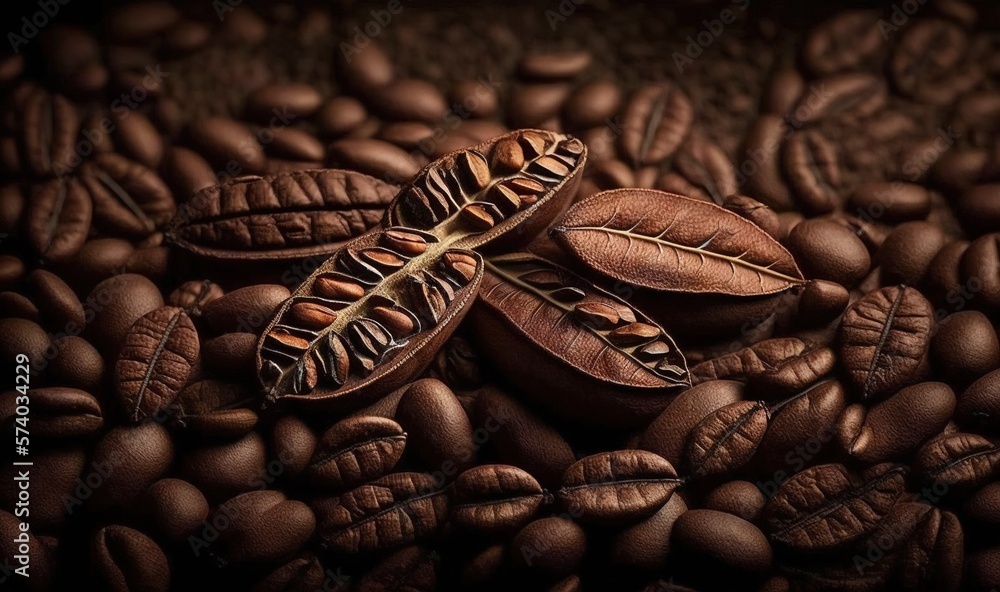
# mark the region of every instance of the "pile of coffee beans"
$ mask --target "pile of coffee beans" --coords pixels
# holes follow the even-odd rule
[[[403,2],[329,7],[293,2],[173,2],[142,0],[88,15],[60,2],[30,4],[0,59],[0,355],[8,372],[0,389],[0,588],[15,590],[366,592],[454,590],[637,591],[997,591],[1000,581],[1000,17],[993,3],[935,0],[854,8],[757,6],[748,0],[630,4],[568,2],[422,7]]]

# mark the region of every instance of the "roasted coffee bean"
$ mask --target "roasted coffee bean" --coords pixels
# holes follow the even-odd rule
[[[766,483],[768,487],[775,487],[789,475],[802,470],[833,438],[838,418],[848,403],[846,394],[841,384],[833,380],[828,380],[790,398],[771,405],[771,419],[769,427],[758,447],[753,463],[763,472],[773,473],[775,482]]]
[[[611,558],[616,564],[636,567],[652,571],[662,569],[671,555],[671,532],[678,518],[689,509],[681,495],[674,495],[663,507],[650,517],[617,533],[612,541]]]
[[[960,396],[956,412],[956,418],[965,425],[980,426],[993,430],[1000,428],[1000,398],[998,388],[1000,384],[1000,370],[994,370],[981,378],[968,387]]]
[[[396,419],[407,432],[409,447],[428,468],[441,471],[448,475],[460,473],[472,467],[476,461],[476,445],[472,426],[458,399],[446,385],[433,379],[425,379],[414,383],[400,399],[396,413]]]
[[[783,118],[777,115],[762,115],[751,125],[737,159],[740,164],[739,170],[746,180],[741,191],[760,201],[775,210],[781,212],[793,209],[794,205],[790,189],[783,179],[781,167],[780,148],[784,140],[788,135],[788,127]]]
[[[474,532],[487,533],[505,533],[520,529],[535,515],[546,500],[546,494],[537,481],[528,473],[516,467],[505,465],[482,465],[463,472],[455,481],[452,494],[451,520],[458,526]]]
[[[919,185],[907,183],[868,182],[858,187],[850,194],[849,203],[853,212],[866,214],[875,219],[879,219],[889,223],[894,223],[924,219],[929,214],[931,207],[931,196],[927,189]]]
[[[816,74],[829,74],[854,69],[859,66],[869,63],[882,51],[884,39],[877,33],[879,16],[876,11],[846,10],[825,21],[810,33],[803,46],[802,57],[807,66]]]
[[[169,414],[170,420],[177,426],[211,438],[238,438],[243,436],[256,426],[258,419],[257,414],[251,409],[246,408],[256,404],[256,398],[252,392],[241,384],[209,379],[190,383],[178,395],[176,401],[162,412]]]
[[[784,144],[782,153],[784,169],[796,196],[801,202],[806,210],[816,214],[826,213],[836,208],[840,201],[841,170],[836,148],[825,136],[813,129],[794,133]]]
[[[850,295],[847,289],[837,283],[824,280],[813,280],[806,284],[799,299],[797,315],[801,322],[809,326],[817,326],[822,325],[834,319],[842,313],[849,303]]]
[[[254,372],[254,353],[258,337],[255,333],[238,332],[236,333],[227,333],[204,342],[201,348],[201,358],[204,369],[211,371],[223,376],[235,378],[244,378]]]
[[[36,255],[45,261],[60,262],[68,260],[79,251],[85,242],[90,229],[93,212],[92,202],[83,185],[74,176],[50,181],[35,186],[25,211],[25,234]]]
[[[764,90],[764,94],[761,99],[760,110],[762,114],[770,114],[785,117],[794,107],[805,88],[805,81],[801,73],[794,69],[786,68],[774,72]]]
[[[581,527],[569,519],[558,517],[550,517],[537,520],[524,527],[514,538],[509,546],[509,560],[513,566],[538,574],[545,579],[554,579],[567,576],[577,571],[582,565],[587,548],[587,535]]]
[[[44,324],[53,332],[77,333],[86,325],[86,315],[82,304],[72,289],[58,275],[42,269],[38,269],[26,276],[26,291],[30,294],[32,301],[37,307]]]
[[[390,555],[374,567],[358,581],[357,590],[364,592],[376,592],[395,589],[418,590],[433,590],[437,589],[441,556],[438,552],[417,546],[409,546]]]
[[[211,504],[218,503],[245,492],[260,488],[261,484],[265,484],[264,478],[267,474],[265,466],[267,462],[265,442],[257,432],[251,432],[238,440],[218,443],[210,442],[202,443],[199,447],[188,451],[179,459],[178,466],[181,476],[200,489]]]
[[[263,123],[275,116],[275,112],[281,112],[283,116],[296,119],[308,117],[319,108],[322,102],[322,97],[318,90],[307,84],[272,84],[258,89],[247,97],[244,113],[249,119]]]
[[[699,560],[707,561],[706,567],[731,570],[744,574],[765,574],[771,566],[773,558],[771,547],[763,533],[754,525],[738,517],[722,512],[704,509],[697,509],[686,512],[677,518],[671,536],[674,545],[683,546],[689,554]],[[730,541],[728,545],[718,545],[719,540]]]
[[[608,80],[598,80],[583,85],[574,90],[567,100],[563,108],[563,117],[568,130],[579,130],[599,126],[618,111],[622,101],[622,94],[618,85]]]
[[[976,311],[961,311],[948,316],[939,323],[938,329],[931,340],[931,351],[933,359],[942,372],[958,386],[965,386],[1000,366],[1000,346],[995,329],[986,316]]]
[[[953,493],[971,490],[991,480],[1000,468],[1000,450],[987,439],[979,435],[964,433],[955,433],[940,436],[928,442],[917,451],[914,460],[914,468],[925,481],[944,485],[948,491]]]
[[[626,158],[637,168],[642,165],[657,164],[672,156],[690,132],[694,110],[689,98],[680,88],[670,83],[647,85],[636,91],[625,104],[622,115],[622,130],[620,138],[620,147]]]
[[[289,297],[290,293],[285,286],[270,284],[260,284],[234,290],[213,301],[205,307],[203,317],[212,328],[221,333],[240,331],[258,333],[280,304]]]
[[[399,424],[390,419],[372,416],[359,416],[346,419],[331,426],[318,441],[311,459],[303,472],[303,477],[313,485],[331,490],[343,490],[352,488],[388,474],[401,459],[407,443],[407,434]]]
[[[56,384],[92,392],[96,392],[103,384],[106,369],[104,360],[100,353],[87,341],[80,337],[70,335],[56,340],[52,343],[53,349],[56,354],[50,361],[46,369],[47,381],[51,384]]]
[[[474,413],[477,434],[483,431],[490,436],[490,443],[501,461],[526,470],[544,486],[553,489],[558,487],[566,470],[576,461],[569,445],[556,430],[510,395],[494,386],[486,386],[475,396]]]
[[[816,81],[814,89],[819,88],[821,92],[806,90],[792,114],[793,120],[798,126],[819,122],[824,120],[851,117],[860,119],[874,114],[884,106],[888,99],[886,82],[881,77],[860,73],[846,73],[829,76]]]
[[[75,105],[62,95],[51,93],[39,87],[31,87],[24,98],[18,118],[21,131],[20,146],[24,161],[31,173],[38,177],[61,177],[69,173],[80,164],[80,156],[76,151],[76,139],[80,126],[80,119]]]
[[[687,466],[693,476],[701,478],[716,476],[736,471],[753,456],[767,429],[770,416],[767,404],[762,401],[742,401],[719,408],[701,420],[691,431],[685,457]]]
[[[180,479],[166,478],[156,482],[145,491],[142,498],[142,508],[146,519],[155,533],[166,540],[173,542],[185,541],[200,530],[209,514],[209,505],[202,493],[193,485]]]
[[[90,555],[91,565],[97,577],[106,590],[117,592],[129,592],[134,590],[165,591],[170,590],[170,570],[167,558],[160,547],[152,540],[140,532],[124,526],[113,525],[102,528],[93,538]]]
[[[734,381],[707,381],[681,393],[645,430],[639,440],[639,448],[653,452],[661,456],[671,463],[681,466],[690,433],[699,422],[714,411],[727,405],[738,402],[743,398],[744,386]]]
[[[752,222],[773,237],[777,238],[779,226],[779,218],[773,210],[759,201],[743,195],[734,194],[726,197],[722,205],[729,210]]]
[[[278,568],[259,581],[253,589],[254,592],[310,592],[319,589],[326,585],[328,576],[318,558],[312,555],[308,555],[293,560]]]
[[[52,349],[52,342],[49,334],[35,322],[29,320],[16,318],[2,318],[0,322],[0,330],[2,334],[9,337],[0,344],[0,355],[10,363],[16,360],[20,354],[28,357],[32,375],[41,375],[46,368],[44,363]]]
[[[609,524],[628,524],[647,518],[660,509],[683,483],[670,463],[657,455],[643,450],[624,450],[597,454],[584,458],[569,467],[563,477],[562,486],[557,493],[558,499],[567,510],[572,509],[578,512],[577,519],[586,523]]]
[[[924,378],[928,371],[930,341],[935,322],[932,306],[916,289],[901,286],[885,288],[869,293],[852,305],[844,315],[839,331],[841,363],[854,390],[863,400],[880,399]]]
[[[108,279],[96,285],[84,301],[86,307],[93,307],[94,316],[87,326],[86,337],[109,359],[117,359],[117,354],[133,324],[144,315],[163,306],[163,300],[159,290],[154,284],[144,277],[136,274],[121,274]]]
[[[249,565],[257,563],[271,564],[293,556],[313,534],[316,526],[316,519],[309,506],[300,501],[287,499],[282,492],[270,490],[247,492],[232,498],[219,506],[211,523],[222,518],[228,518],[228,527],[220,531],[219,542],[219,556],[231,565]]]
[[[992,232],[1000,231],[1000,211],[995,204],[1000,196],[1000,184],[985,184],[975,186],[964,192],[956,205],[959,214],[965,226],[974,235]]]
[[[981,236],[970,244],[967,250],[963,253],[959,262],[959,269],[960,285],[966,287],[964,291],[957,296],[961,299],[970,303],[972,307],[989,312],[1000,310],[1000,282],[992,270],[995,270],[1000,260],[1000,247],[997,243],[1000,235],[995,233]],[[972,286],[979,286],[978,290],[969,296]]]
[[[52,387],[52,388],[31,388],[31,406],[34,410],[31,433],[44,439],[75,438],[84,438],[94,435],[100,431],[105,423],[99,401],[89,393],[73,388]],[[18,391],[10,391],[0,396],[0,421],[5,425],[17,425],[17,406]]]
[[[903,492],[905,468],[888,465],[878,465],[857,476],[841,464],[824,464],[807,469],[785,482],[768,502],[763,515],[765,530],[771,539],[796,549],[817,551],[832,549],[849,543],[873,531],[892,508]]]
[[[0,304],[2,304],[6,313],[6,318],[20,318],[37,323],[40,321],[40,314],[36,305],[28,298],[16,292],[2,292],[0,295]]]
[[[109,36],[113,39],[120,42],[130,42],[143,40],[165,30],[176,22],[181,17],[177,9],[168,3],[152,0],[140,2],[130,5],[118,7],[108,17],[106,25]]]
[[[88,506],[99,512],[121,509],[132,503],[152,484],[166,473],[174,460],[174,447],[168,431],[159,423],[148,422],[138,425],[117,427],[106,433],[96,446],[92,461],[94,469],[103,479],[102,485],[94,490],[92,497],[87,502]]]
[[[174,214],[176,207],[172,193],[156,173],[143,165],[114,153],[99,155],[81,167],[81,179],[93,202],[95,224],[107,232],[135,238],[145,237],[166,223]]]
[[[766,502],[764,495],[756,485],[747,481],[736,480],[723,484],[705,495],[704,505],[706,509],[714,510],[728,513],[751,522],[756,522],[763,510]]]
[[[262,174],[266,169],[266,157],[258,139],[245,124],[234,120],[221,117],[205,117],[193,120],[186,126],[184,134],[188,144],[208,160],[223,173],[235,176],[246,174]]]
[[[224,295],[223,289],[217,284],[209,280],[192,280],[178,286],[167,298],[167,304],[183,309],[191,316],[196,318],[201,316],[206,306]]]
[[[187,148],[179,146],[172,146],[166,150],[160,169],[163,179],[171,189],[178,202],[182,204],[189,201],[193,195],[207,188],[217,184],[219,180],[208,161],[196,152]],[[182,214],[188,212],[189,205],[179,210]]]
[[[180,392],[198,359],[200,345],[197,333],[192,321],[182,309],[171,307],[163,307],[146,314],[135,322],[125,338],[114,372],[115,389],[124,414],[131,422],[138,422],[157,414],[171,404]]]
[[[159,167],[164,157],[165,146],[159,132],[148,118],[140,111],[132,111],[127,118],[121,119],[115,132],[114,141],[117,148],[132,159],[150,169],[155,170]]]
[[[916,221],[901,224],[892,231],[879,248],[878,257],[881,262],[881,279],[884,284],[897,284],[920,285],[933,258],[948,241],[948,237],[935,225],[928,222]]]
[[[361,553],[388,550],[408,545],[433,535],[441,528],[447,518],[449,503],[445,492],[437,488],[433,476],[419,473],[393,473],[337,497],[319,499],[312,504],[319,523],[319,536],[332,550],[345,553]],[[408,526],[400,530],[399,525],[404,523]]]
[[[784,243],[793,255],[807,278],[833,281],[849,288],[854,286],[868,273],[871,266],[870,255],[861,240],[845,227],[826,219],[813,219],[799,223],[792,229]]]
[[[329,166],[353,170],[382,179],[389,183],[401,183],[413,177],[419,170],[419,164],[411,155],[395,145],[380,140],[370,139],[353,139],[349,138],[335,141],[328,146],[326,164]]]
[[[766,398],[771,399],[798,391],[808,386],[834,369],[835,357],[833,350],[795,338],[776,338],[759,342],[754,345],[701,363],[692,369],[693,381],[696,384],[710,380],[724,379],[745,381],[755,392]]]
[[[968,37],[961,27],[944,19],[922,19],[902,35],[889,63],[889,72],[897,89],[901,94],[936,105],[948,104],[958,96],[974,87],[982,78],[982,71],[978,66],[966,60]]]
[[[951,389],[943,383],[928,382],[914,385],[901,390],[885,401],[868,408],[861,404],[855,404],[846,408],[838,420],[837,431],[837,443],[845,453],[867,463],[874,463],[895,460],[904,460],[926,440],[942,431],[955,410],[956,399]]]

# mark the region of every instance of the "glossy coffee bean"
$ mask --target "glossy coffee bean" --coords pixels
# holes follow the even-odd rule
[[[946,317],[940,323],[931,343],[931,352],[937,366],[956,386],[965,386],[1000,366],[1000,343],[993,325],[983,313],[976,311],[961,311]]]
[[[432,379],[427,379],[413,384],[400,399],[395,418],[408,433],[407,445],[429,469],[442,471],[446,475],[457,475],[474,465],[476,461],[476,445],[473,428],[464,410],[452,391],[442,382]]]
[[[826,219],[813,219],[799,223],[790,232],[785,244],[795,257],[798,264],[807,278],[834,281],[846,287],[852,287],[867,274],[872,264],[867,250],[858,237],[842,226]]]
[[[741,518],[750,522],[756,522],[764,508],[766,499],[756,484],[746,481],[736,480],[723,484],[706,494],[703,508],[728,513]]]
[[[675,523],[672,533],[673,544],[681,546],[697,560],[702,561],[707,569],[725,569],[741,573],[760,574],[765,573],[770,569],[773,559],[771,547],[766,537],[757,527],[742,518],[723,512],[699,509],[686,512],[679,517]]]

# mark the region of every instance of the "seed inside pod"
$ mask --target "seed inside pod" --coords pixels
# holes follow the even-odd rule
[[[491,168],[499,174],[506,174],[515,172],[519,170],[523,167],[525,159],[523,150],[516,140],[512,138],[506,138],[497,143],[494,147],[491,157]]]
[[[438,289],[422,279],[415,276],[410,276],[406,279],[411,299],[419,317],[428,324],[424,326],[436,326],[447,308],[448,303]]]
[[[385,246],[404,255],[415,256],[425,252],[427,247],[428,242],[426,238],[414,232],[399,228],[391,228],[382,233],[380,239]]]
[[[477,262],[475,258],[465,253],[450,251],[444,254],[441,261],[441,266],[444,271],[452,277],[458,280],[463,280],[463,285],[471,281],[475,276],[477,268]]]
[[[457,156],[456,165],[464,186],[468,193],[475,193],[483,189],[489,184],[491,177],[488,164],[485,158],[477,152],[472,150],[467,150],[462,152]]]
[[[362,260],[370,264],[382,272],[391,272],[403,267],[407,261],[395,253],[386,249],[377,247],[358,250],[358,257]]]
[[[297,394],[304,394],[314,390],[318,382],[318,372],[314,361],[312,357],[306,356],[300,359],[296,364],[292,374],[292,389]]]
[[[530,159],[535,159],[545,154],[546,146],[546,140],[544,136],[530,131],[524,131],[520,137],[520,143],[526,157]]]
[[[636,357],[644,361],[651,361],[659,359],[668,354],[671,350],[667,343],[660,341],[655,341],[655,342],[644,345],[635,352]]]
[[[309,348],[309,340],[289,333],[282,329],[274,329],[268,335],[268,341],[275,346],[282,347],[286,349],[290,349],[304,351]]]
[[[364,287],[359,284],[340,277],[330,275],[328,276],[320,276],[316,278],[312,286],[313,292],[320,297],[340,301],[355,301],[363,297],[365,293]]]
[[[611,329],[618,325],[620,321],[620,316],[617,310],[613,307],[607,304],[600,302],[581,302],[574,307],[574,313],[581,322],[600,330]]]
[[[475,202],[467,205],[462,209],[461,216],[466,222],[476,230],[481,231],[485,231],[491,229],[496,223],[494,218],[486,207],[486,204],[481,202]]]
[[[620,346],[631,346],[646,343],[656,338],[660,335],[660,330],[654,326],[639,322],[634,322],[611,331],[607,336],[608,340],[614,344]]]
[[[419,330],[419,323],[417,318],[411,313],[401,308],[394,308],[383,306],[377,306],[372,309],[371,314],[372,318],[383,325],[396,337],[406,337],[415,333]]]
[[[362,256],[357,250],[351,249],[343,250],[337,257],[336,264],[340,270],[361,280],[373,283],[377,283],[383,279],[382,272],[376,267],[372,265],[369,258],[362,258]]]
[[[442,296],[448,305],[454,300],[455,294],[454,290],[455,286],[445,277],[432,271],[425,271],[421,273],[424,281],[437,290]]]
[[[501,184],[495,184],[488,190],[486,198],[489,202],[495,204],[500,210],[508,215],[518,210],[521,206],[521,198],[511,189]]]
[[[430,200],[423,190],[415,186],[409,189],[402,200],[403,208],[405,209],[407,216],[413,219],[418,224],[425,227],[429,227],[439,222],[439,218],[431,206]]]
[[[565,140],[558,145],[557,151],[566,155],[578,156],[583,153],[584,146],[582,141],[577,138],[570,138]]]
[[[435,167],[428,171],[424,181],[426,186],[430,206],[434,211],[438,220],[443,220],[450,216],[457,208],[451,194],[461,191],[457,181],[452,174]]]
[[[288,312],[288,317],[295,325],[306,329],[317,330],[321,330],[332,324],[337,318],[337,313],[330,309],[320,304],[309,302],[298,302],[289,307]]]
[[[348,338],[357,353],[375,360],[380,359],[393,343],[392,337],[388,330],[378,322],[371,319],[362,318],[350,322],[347,327]]]
[[[559,182],[568,175],[569,171],[567,164],[552,156],[545,156],[534,161],[528,166],[527,171],[538,178],[550,182]]]
[[[318,361],[316,365],[323,370],[323,376],[339,387],[347,381],[350,369],[350,356],[342,338],[336,333],[331,330],[321,342],[316,351]]]
[[[672,374],[678,376],[683,376],[687,373],[685,369],[669,362],[668,360],[665,360],[656,365],[656,370],[663,374]]]

